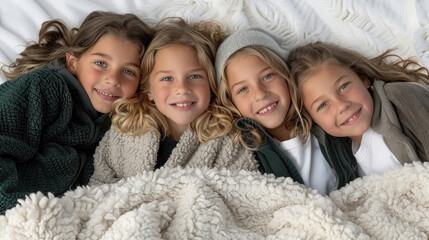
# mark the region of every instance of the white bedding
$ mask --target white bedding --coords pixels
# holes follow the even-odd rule
[[[415,164],[389,172],[381,176],[372,176],[356,180],[346,187],[332,193],[329,199],[288,180],[262,176],[258,173],[233,173],[225,171],[168,169],[143,174],[117,184],[90,188],[81,188],[67,193],[61,199],[36,193],[0,218],[0,239],[154,239],[384,239],[428,239],[429,232],[429,165]],[[424,65],[429,66],[429,1],[425,0],[211,0],[41,0],[4,0],[0,6],[0,63],[11,64],[29,40],[37,41],[38,31],[43,21],[56,18],[62,19],[71,27],[78,26],[88,13],[94,10],[104,10],[134,13],[151,25],[167,16],[179,16],[190,22],[205,20],[215,20],[223,24],[229,33],[251,26],[259,26],[267,29],[284,39],[283,46],[286,50],[316,40],[332,42],[357,50],[371,58],[390,48],[399,47],[395,52],[404,57],[415,57]],[[5,81],[4,76],[0,74],[0,83]]]
[[[103,10],[134,13],[151,25],[165,17],[172,16],[179,16],[190,22],[205,20],[215,20],[225,25],[225,30],[232,32],[250,26],[258,26],[266,28],[284,39],[283,47],[289,49],[307,42],[319,40],[333,42],[355,49],[371,57],[381,53],[389,48],[398,47],[396,52],[404,57],[416,56],[424,65],[429,66],[429,1],[420,0],[269,0],[114,0],[11,0],[3,0],[0,7],[0,63],[9,64],[17,58],[28,40],[37,40],[39,28],[44,21],[56,18],[62,19],[70,26],[78,26],[87,14],[94,10]],[[6,78],[0,74],[0,84]]]
[[[0,239],[8,240],[19,239],[55,239],[59,240],[82,239],[179,239],[205,239],[281,240],[285,239],[386,240],[406,239],[423,240],[429,238],[429,164],[417,163],[389,171],[382,175],[373,175],[357,179],[344,187],[331,193],[329,197],[323,197],[310,189],[293,182],[291,178],[275,178],[271,175],[262,175],[258,172],[232,171],[209,169],[175,169],[162,168],[154,172],[146,172],[111,185],[107,185],[79,188],[68,192],[61,198],[54,198],[52,194],[45,196],[39,193],[30,195],[26,200],[19,200],[20,205],[7,211],[5,215],[0,217]]]

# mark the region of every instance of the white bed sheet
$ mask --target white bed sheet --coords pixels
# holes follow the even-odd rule
[[[151,25],[165,17],[172,16],[180,16],[190,23],[202,20],[215,20],[223,24],[228,33],[251,26],[258,26],[266,28],[284,39],[283,48],[289,49],[305,43],[318,40],[332,42],[357,50],[370,57],[377,55],[390,48],[397,47],[396,53],[404,57],[414,56],[424,65],[429,66],[429,22],[429,1],[421,0],[305,0],[126,0],[95,0],[91,1],[83,0],[4,0],[0,7],[0,63],[9,64],[17,58],[27,42],[37,40],[39,28],[44,21],[56,18],[62,19],[70,26],[78,26],[88,13],[94,10],[103,10],[123,13],[128,12],[135,14]],[[5,77],[0,74],[0,83],[5,82]]]

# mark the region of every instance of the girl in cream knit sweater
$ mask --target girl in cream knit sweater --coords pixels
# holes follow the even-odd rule
[[[157,32],[143,59],[143,78],[139,88],[139,92],[135,98],[115,102],[112,120],[113,125],[101,141],[94,156],[95,168],[90,184],[115,182],[122,178],[130,177],[146,170],[153,170],[160,167],[209,167],[252,170],[258,170],[257,162],[250,151],[238,144],[233,144],[233,139],[229,133],[232,128],[231,114],[229,110],[219,105],[217,96],[215,72],[213,64],[218,43],[223,39],[219,25],[208,22],[201,22],[192,26],[179,19],[168,19],[161,22],[156,28]]]

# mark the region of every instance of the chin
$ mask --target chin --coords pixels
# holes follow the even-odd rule
[[[108,108],[95,108],[95,110],[101,113],[107,114],[111,112],[112,108],[111,106],[110,108],[106,109]]]

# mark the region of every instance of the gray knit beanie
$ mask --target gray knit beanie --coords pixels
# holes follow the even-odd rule
[[[266,47],[275,53],[285,61],[289,52],[285,50],[280,47],[281,39],[269,32],[260,28],[254,27],[244,30],[238,31],[232,34],[226,38],[218,48],[215,63],[216,72],[217,76],[217,84],[221,83],[220,82],[221,76],[221,69],[226,60],[233,54],[237,51],[245,47],[254,45]]]

